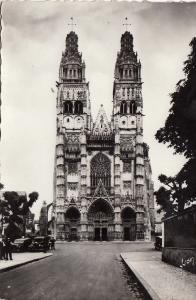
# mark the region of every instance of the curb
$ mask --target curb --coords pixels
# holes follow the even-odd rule
[[[143,287],[144,289],[151,298],[153,300],[161,300],[161,299],[157,294],[151,287],[140,275],[134,268],[134,267],[129,265],[120,253],[120,256],[123,261],[130,270],[135,276],[140,283]]]
[[[43,257],[33,259],[20,263],[10,266],[6,267],[2,269],[0,269],[0,273],[6,272],[13,269],[20,267],[27,264],[41,260],[52,256],[54,254],[50,254],[52,255],[48,255]]]
[[[153,244],[153,242],[151,241],[127,241],[119,240],[103,241],[86,240],[73,241],[61,240],[63,241],[58,240],[54,243],[59,244],[70,244],[75,243],[73,244],[79,243],[77,244],[82,243],[80,244],[86,243],[90,243],[88,244],[95,243],[93,244],[99,243],[103,243],[107,244],[114,243],[133,244],[143,244],[147,245],[149,244]]]

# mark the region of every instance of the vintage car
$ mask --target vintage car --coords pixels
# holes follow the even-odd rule
[[[19,239],[15,239],[14,243],[12,245],[12,251],[15,252],[19,252],[28,251],[28,248],[32,241],[32,239],[30,238],[17,238]]]
[[[155,239],[155,244],[154,242],[155,250],[160,250],[158,251],[162,250],[162,236],[156,236]]]
[[[41,236],[36,236],[38,237],[34,237],[34,239],[33,239],[31,244],[28,248],[29,251],[40,251],[49,250],[49,237]],[[46,250],[45,248],[46,246]]]

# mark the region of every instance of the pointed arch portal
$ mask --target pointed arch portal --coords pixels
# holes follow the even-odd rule
[[[74,206],[72,206],[68,208],[65,214],[65,239],[69,241],[77,240],[79,239],[79,235],[78,230],[80,219],[80,213],[78,209]]]
[[[113,229],[114,212],[112,207],[108,201],[102,198],[101,198],[94,201],[89,208],[88,213],[88,217],[90,233],[89,239],[97,241],[107,241],[113,239],[112,235]]]
[[[134,210],[130,207],[126,207],[121,211],[121,215],[123,230],[123,239],[125,240],[129,240],[134,241],[136,238],[136,214]]]

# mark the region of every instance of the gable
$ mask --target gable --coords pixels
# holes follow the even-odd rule
[[[93,197],[100,197],[98,196],[103,197],[107,197],[108,195],[106,190],[101,179],[100,178],[98,185],[96,189]]]
[[[100,134],[104,133],[107,134],[111,132],[111,126],[109,122],[108,121],[107,116],[103,107],[103,105],[101,105],[101,106],[98,113],[95,123],[94,123],[92,131],[93,131],[93,134]]]

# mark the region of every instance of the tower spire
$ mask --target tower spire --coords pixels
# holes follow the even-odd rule
[[[129,18],[125,17],[125,23],[122,25],[125,26],[127,32],[128,26],[132,26],[130,25],[132,24],[128,23],[128,19]]]
[[[73,17],[70,18],[71,22],[67,24],[69,25],[67,26],[71,26],[71,31],[73,31],[73,27],[77,25],[74,23]]]

